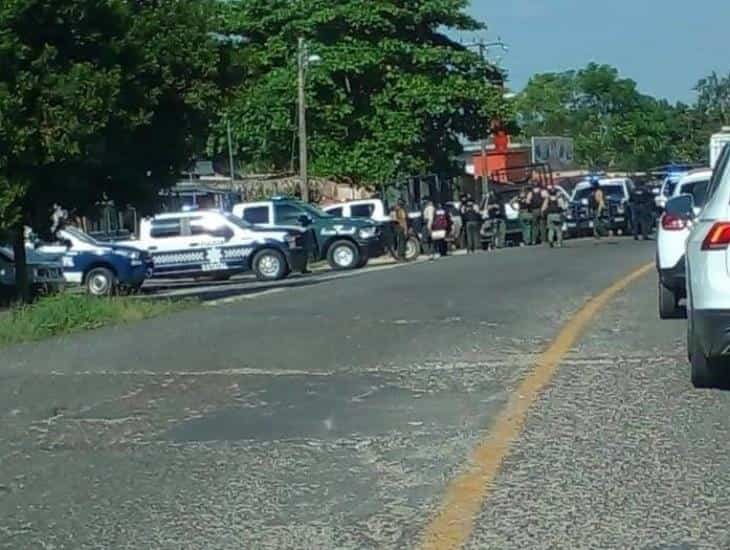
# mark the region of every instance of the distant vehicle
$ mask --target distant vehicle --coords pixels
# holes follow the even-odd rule
[[[634,187],[633,181],[627,178],[600,178],[599,185],[604,193],[607,209],[605,215],[605,220],[607,229],[620,235],[628,233],[631,227],[628,209],[628,202]],[[591,206],[591,199],[593,192],[593,185],[591,180],[584,180],[576,185],[573,191],[566,214],[565,228],[570,237],[580,236],[592,233],[594,225],[594,218]]]
[[[722,151],[725,145],[730,142],[730,127],[723,127],[721,131],[711,136],[710,145],[710,167],[713,168],[715,167]]]
[[[666,176],[662,182],[658,193],[655,197],[655,205],[660,211],[664,209],[667,201],[674,196],[674,192],[680,180],[688,174],[685,172],[681,172],[679,173],[674,173]]]
[[[370,219],[381,227],[386,248],[390,248],[391,253],[395,254],[392,229],[394,223],[387,211],[382,199],[365,199],[329,205],[322,208],[324,212],[333,216],[343,218]],[[417,259],[421,252],[422,248],[421,240],[414,223],[415,216],[409,216],[410,228],[406,243],[405,260],[410,261]]]
[[[251,271],[262,281],[272,281],[285,278],[293,271],[306,271],[308,253],[303,230],[293,228],[257,228],[230,213],[215,211],[192,211],[161,214],[141,222],[139,239],[126,243],[151,254],[154,264],[153,278],[176,277],[198,277],[205,276],[220,280],[225,280],[236,274]]]
[[[707,190],[705,204],[699,215],[695,213],[696,205],[692,194],[683,194],[673,198],[667,203],[667,214],[684,220],[692,226],[687,240],[686,259],[688,331],[687,336],[688,354],[691,364],[692,381],[695,387],[712,387],[725,386],[728,380],[730,353],[730,252],[730,145],[726,145],[718,160]]]
[[[382,255],[385,250],[378,225],[369,219],[350,218],[333,216],[314,206],[299,200],[287,198],[274,198],[270,200],[237,204],[233,208],[233,214],[244,222],[261,228],[276,227],[289,227],[308,230],[313,242],[314,255],[317,260],[326,260],[334,270],[349,270],[364,267],[371,258]]]
[[[685,258],[686,241],[690,232],[691,222],[685,218],[665,212],[660,221],[657,232],[657,241],[656,264],[659,277],[658,297],[660,318],[665,319],[676,318],[679,313],[679,301],[686,297]],[[708,188],[712,175],[712,170],[706,169],[692,172],[681,179],[675,187],[673,193],[673,197],[687,194],[692,195],[694,203],[694,214],[698,215],[705,203]]]
[[[57,232],[57,243],[43,245],[37,249],[46,253],[60,255],[63,264],[64,276],[67,283],[83,285],[88,294],[95,296],[109,296],[120,290],[127,292],[133,292],[139,290],[146,279],[153,273],[153,261],[148,253],[129,246],[101,242],[75,227],[67,226]]]
[[[34,296],[55,293],[62,289],[64,285],[63,267],[58,256],[37,251],[27,247],[26,252],[26,263],[29,282],[31,286],[31,291]],[[16,273],[15,256],[12,247],[0,245],[0,302],[8,302],[16,293]]]

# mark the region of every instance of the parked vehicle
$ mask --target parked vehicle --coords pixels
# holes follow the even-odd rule
[[[330,205],[322,208],[325,213],[338,217],[346,218],[369,219],[381,227],[386,248],[390,248],[391,254],[395,255],[394,244],[392,236],[392,227],[394,223],[386,210],[384,203],[381,199],[366,199]],[[412,261],[418,258],[422,250],[421,238],[417,229],[421,225],[413,223],[414,219],[420,219],[420,215],[409,215],[410,227],[406,242],[406,247],[405,257],[406,261]]]
[[[150,253],[154,263],[153,278],[208,276],[222,281],[238,273],[253,271],[258,279],[264,281],[278,280],[286,277],[293,271],[306,271],[308,252],[305,245],[305,236],[302,230],[294,228],[257,228],[230,213],[215,211],[192,211],[161,214],[141,222],[139,240],[131,241],[126,244]]]
[[[657,231],[657,241],[656,264],[659,277],[658,297],[660,318],[667,319],[678,317],[680,311],[679,301],[686,297],[685,259],[686,240],[690,232],[690,222],[685,218],[666,212],[661,218]],[[705,203],[707,190],[713,173],[709,168],[692,172],[681,179],[675,187],[673,193],[674,197],[687,194],[692,195],[694,202],[694,214],[698,215]]]
[[[713,387],[727,385],[730,353],[730,145],[726,145],[718,160],[707,190],[705,204],[700,214],[696,215],[694,197],[690,194],[683,194],[673,198],[667,203],[667,214],[682,219],[691,226],[686,248],[687,310],[688,317],[687,332],[688,355],[691,363],[691,376],[694,387]]]
[[[629,233],[631,228],[630,218],[628,210],[628,202],[635,185],[629,178],[601,178],[598,183],[604,194],[607,208],[605,214],[605,224],[608,230],[620,235]],[[566,214],[565,229],[569,237],[584,236],[593,232],[594,222],[594,215],[591,206],[591,197],[594,190],[592,181],[588,179],[577,184],[573,191]]]
[[[710,145],[710,167],[714,169],[725,145],[730,143],[730,127],[723,127],[721,131],[711,136]]]
[[[67,226],[57,232],[57,243],[42,245],[38,250],[47,253],[59,255],[62,261],[65,281],[71,284],[83,285],[87,293],[93,296],[109,296],[120,290],[126,292],[137,292],[153,271],[153,261],[148,253],[129,246],[101,242],[75,227]]]
[[[308,230],[312,242],[313,256],[318,260],[326,260],[334,270],[347,270],[364,267],[371,258],[382,255],[385,250],[381,232],[377,225],[369,219],[362,219],[338,217],[329,214],[316,207],[296,199],[284,198],[275,198],[271,200],[238,204],[233,207],[233,214],[243,221],[261,228],[280,227],[291,227],[299,230],[303,228]]]
[[[64,285],[63,267],[58,256],[48,254],[28,248],[26,252],[26,263],[29,282],[31,286],[31,291],[33,296],[55,293],[62,289]],[[16,293],[16,273],[15,256],[11,247],[0,245],[0,302],[7,303]]]

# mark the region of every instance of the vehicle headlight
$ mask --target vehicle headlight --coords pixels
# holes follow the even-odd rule
[[[138,251],[129,251],[123,250],[125,251],[119,251],[119,254],[125,257],[134,262],[139,262],[141,259],[141,253]]]
[[[370,239],[374,238],[377,234],[377,228],[373,226],[369,226],[371,227],[366,227],[359,230],[358,234],[361,239]]]
[[[0,271],[0,277],[6,277],[12,279],[16,278],[15,277],[15,268],[13,267],[9,267],[5,268],[1,268]]]

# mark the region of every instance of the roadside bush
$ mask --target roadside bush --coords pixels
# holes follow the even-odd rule
[[[30,305],[15,307],[5,313],[0,313],[0,346],[39,340],[57,335],[86,330],[91,330],[111,325],[134,322],[191,307],[192,301],[160,301],[118,297],[102,299],[81,295],[59,294],[43,298]]]

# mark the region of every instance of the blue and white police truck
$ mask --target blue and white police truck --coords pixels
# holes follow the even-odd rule
[[[119,290],[126,291],[137,291],[152,273],[153,264],[149,254],[129,246],[98,241],[79,229],[71,226],[67,226],[56,232],[57,243],[44,245],[38,249],[42,252],[60,255],[63,267],[65,282],[72,284],[83,285],[88,294],[95,296],[110,296]]]
[[[153,278],[210,277],[219,280],[225,280],[236,274],[251,271],[262,281],[282,280],[292,272],[306,272],[308,258],[304,230],[292,228],[258,228],[232,214],[215,210],[193,211],[160,214],[141,221],[139,240],[126,242],[150,255],[154,263]]]

